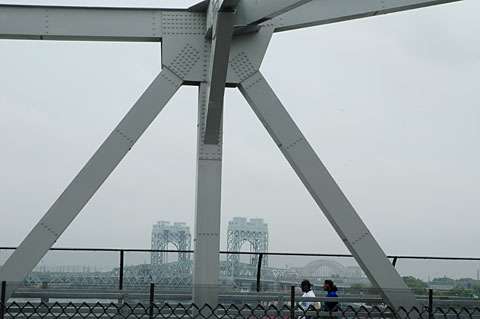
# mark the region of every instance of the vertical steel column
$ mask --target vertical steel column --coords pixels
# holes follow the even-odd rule
[[[220,230],[221,188],[222,156],[222,134],[220,134],[217,144],[204,144],[207,104],[207,83],[201,83],[199,87],[199,100],[198,125],[197,138],[198,142],[197,147],[197,166],[196,203],[194,245],[193,290],[193,303],[200,307],[207,303],[213,307],[218,305],[219,264]]]

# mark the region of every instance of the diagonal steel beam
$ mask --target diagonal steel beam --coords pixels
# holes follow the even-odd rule
[[[154,42],[161,41],[162,35],[161,22],[162,12],[169,11],[185,12],[187,10],[170,10],[150,8],[114,8],[51,6],[0,5],[0,39],[61,40],[109,41]]]
[[[165,67],[139,99],[86,164],[20,245],[0,269],[0,281],[6,281],[12,284],[8,286],[7,296],[11,295],[17,284],[21,283],[54,244],[96,192],[140,137],[182,84],[183,80]]]
[[[275,32],[292,30],[302,28],[350,20],[367,17],[420,8],[429,6],[438,5],[461,0],[315,0],[310,3],[306,4],[295,9],[284,13],[274,19],[275,28]]]
[[[252,76],[240,83],[239,89],[279,148],[338,234],[368,277],[380,293],[389,306],[397,309],[402,305],[406,310],[415,307],[421,311],[420,305],[390,262],[381,248],[317,155],[260,72],[256,72]]]
[[[208,107],[206,127],[204,142],[206,144],[217,144],[219,139],[220,127],[223,111],[224,96],[225,86],[228,68],[228,62],[232,38],[235,13],[230,11],[224,12],[220,11],[216,13],[215,25],[213,27],[213,31],[211,52],[208,77],[207,83],[208,83],[207,103]]]
[[[246,26],[253,24],[257,24],[273,18],[284,13],[294,9],[307,3],[313,0],[264,0],[260,1],[256,0],[241,0],[238,4],[236,10],[235,27]]]
[[[311,1],[312,0],[265,0],[260,2],[256,0],[224,0],[217,3],[219,12],[210,10],[218,10],[213,6],[213,2],[210,3],[208,20],[213,24],[212,46],[211,50],[210,69],[208,80],[209,85],[208,94],[208,109],[204,144],[218,144],[220,125],[223,109],[225,85],[228,68],[228,61],[234,25],[248,25],[252,23],[257,23],[266,20]]]

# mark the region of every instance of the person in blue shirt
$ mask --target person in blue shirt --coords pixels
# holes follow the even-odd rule
[[[327,297],[338,297],[338,294],[336,293],[337,289],[332,280],[325,280],[323,287],[323,290],[327,292],[326,298]],[[338,303],[339,302],[325,302],[323,309],[325,311],[335,311],[339,310],[336,307]]]

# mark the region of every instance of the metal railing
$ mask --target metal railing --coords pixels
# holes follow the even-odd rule
[[[83,289],[38,289],[19,288],[14,294],[11,300],[13,305],[34,305],[39,306],[56,304],[63,305],[73,303],[91,306],[99,304],[110,305],[113,301],[116,305],[125,304],[132,305],[150,303],[155,303],[157,307],[162,307],[167,304],[173,305],[180,304],[189,306],[192,302],[192,291],[191,287],[175,291],[155,290],[155,284],[151,283],[148,289],[105,290],[87,286]],[[295,305],[300,302],[312,302],[316,304],[322,304],[326,302],[332,302],[332,298],[322,297],[301,297],[301,293],[291,286],[290,294],[279,292],[220,292],[218,301],[223,305],[246,305],[250,307],[274,305],[281,307],[287,305]],[[480,307],[480,299],[449,297],[434,297],[431,289],[428,296],[416,296],[423,309],[432,309],[436,307],[440,309],[475,309]],[[384,303],[383,299],[378,295],[345,295],[335,298],[335,302],[344,307],[352,305],[358,306],[383,307]],[[5,298],[8,283],[2,281],[1,286],[0,305],[7,305]],[[14,288],[16,283],[10,283]]]
[[[111,252],[118,253],[119,255],[118,289],[122,290],[124,286],[125,253],[176,253],[193,253],[193,250],[167,250],[145,249],[121,249],[99,248],[51,248],[50,251],[86,252]],[[225,255],[231,254],[242,255],[254,255],[258,256],[256,280],[256,291],[260,293],[261,287],[262,261],[264,256],[304,257],[323,257],[346,258],[353,258],[353,256],[349,254],[328,254],[306,253],[288,253],[270,252],[266,253],[258,252],[239,252],[221,251],[220,254]],[[474,257],[451,257],[429,256],[396,255],[388,255],[387,257],[392,260],[394,268],[399,260],[426,260],[449,261],[480,261],[480,258]],[[17,247],[0,247],[0,250],[15,250]]]

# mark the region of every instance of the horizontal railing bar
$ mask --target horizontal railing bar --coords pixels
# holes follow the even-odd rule
[[[13,298],[54,298],[61,299],[65,298],[80,299],[119,299],[125,297],[131,299],[149,299],[149,293],[129,292],[86,292],[58,291],[40,290],[38,291],[17,291],[13,293]],[[234,301],[238,300],[269,301],[281,299],[288,300],[289,295],[274,294],[268,295],[257,295],[251,294],[247,295],[239,294],[220,294],[219,297],[221,300],[226,299]],[[360,297],[350,296],[348,297],[339,297],[334,300],[340,302],[381,303],[383,300],[377,296],[362,296]],[[154,295],[156,300],[192,300],[192,294],[158,294]],[[295,301],[307,301],[320,302],[331,301],[331,299],[327,297],[297,297]]]
[[[178,253],[194,253],[194,250],[170,250],[148,249],[129,249],[107,248],[51,248],[50,251],[63,251],[108,252],[155,252]],[[309,253],[293,253],[271,252],[242,252],[220,251],[221,254],[250,255],[259,255],[261,254],[269,256],[293,256],[316,257],[329,257],[352,258],[354,256],[347,254],[331,254]],[[457,260],[476,261],[480,261],[480,257],[454,257],[432,256],[396,255],[387,255],[388,258],[406,259],[429,260]],[[0,247],[0,250],[15,250],[17,247]]]
[[[149,293],[131,292],[86,292],[58,291],[50,291],[23,291],[15,292],[13,298],[45,298],[62,299],[66,298],[79,299],[87,299],[114,300],[126,298],[133,299],[149,299]],[[219,294],[220,300],[239,301],[263,301],[288,300],[289,295],[285,294],[250,294],[246,295],[240,294]],[[336,297],[335,301],[342,303],[381,303],[384,301],[378,296],[361,296]],[[462,299],[444,299],[434,298],[434,302],[438,304],[445,304],[474,305],[479,304],[479,300],[470,299],[466,298]],[[155,294],[155,300],[192,300],[192,294],[184,293],[186,294]],[[325,297],[296,297],[297,302],[303,301],[320,302],[324,302],[331,301],[331,298]],[[425,304],[428,301],[420,296],[416,296],[419,301]]]

